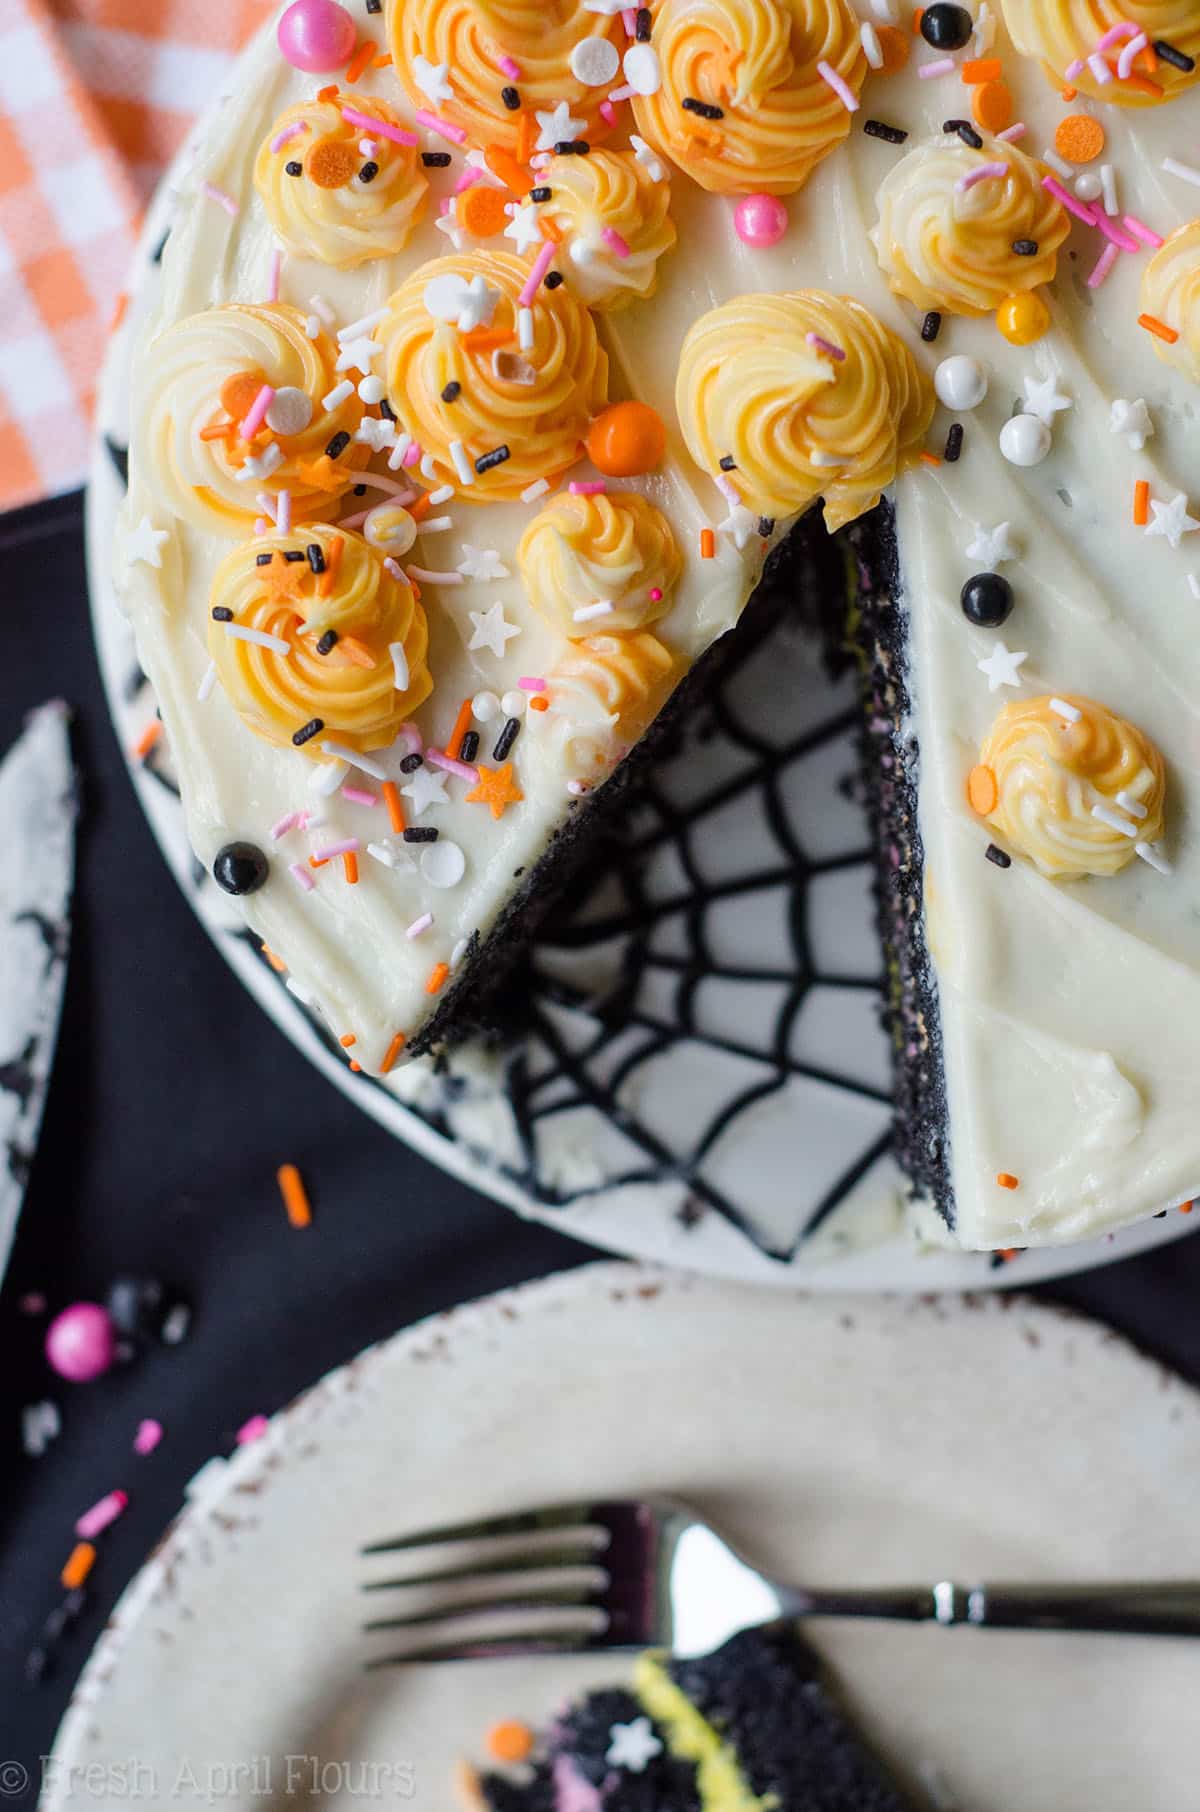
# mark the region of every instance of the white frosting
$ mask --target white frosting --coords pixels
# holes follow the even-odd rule
[[[989,374],[988,395],[967,419],[959,463],[912,470],[896,487],[899,528],[912,620],[914,727],[921,745],[921,824],[930,890],[929,934],[938,972],[959,1238],[972,1247],[1071,1240],[1141,1217],[1200,1193],[1200,1118],[1195,1107],[1196,1028],[1200,1020],[1200,849],[1192,829],[1200,752],[1200,608],[1186,585],[1200,548],[1147,534],[1130,521],[1135,478],[1166,503],[1195,471],[1197,393],[1135,324],[1144,253],[1122,255],[1100,289],[1085,286],[1105,241],[1078,224],[1060,252],[1052,334],[1031,348],[1009,346],[990,319],[946,318],[937,346],[918,348],[929,369],[953,353],[978,358]],[[248,924],[281,956],[337,1034],[353,1031],[364,1063],[375,1068],[396,1030],[420,1024],[429,969],[476,929],[487,933],[520,869],[535,863],[567,804],[554,715],[527,713],[513,754],[525,804],[496,821],[455,783],[424,817],[463,850],[467,869],[457,888],[431,888],[417,865],[385,869],[364,852],[387,829],[384,814],[306,790],[311,763],[247,735],[220,690],[201,703],[208,580],[229,544],[171,518],[150,471],[134,470],[124,535],[145,516],[169,534],[161,569],[120,559],[124,595],[179,764],[191,837],[205,863],[233,836],[258,840],[273,858],[273,880],[244,903]],[[774,249],[752,251],[734,236],[731,201],[671,177],[679,246],[658,263],[658,295],[599,321],[612,363],[611,394],[645,397],[669,423],[668,464],[640,487],[667,512],[685,556],[684,576],[656,633],[693,656],[735,621],[755,574],[754,542],[741,554],[719,533],[715,561],[698,558],[699,528],[723,520],[729,505],[687,459],[675,427],[672,394],[682,336],[704,310],[739,293],[817,285],[856,296],[917,345],[918,312],[889,293],[870,240],[878,185],[902,152],[856,127],[788,205],[792,227]],[[990,833],[965,800],[965,779],[1000,702],[1034,692],[1087,694],[1143,727],[1167,758],[1167,876],[1138,860],[1117,876],[1060,884],[1018,859],[1004,872],[983,858]],[[167,252],[161,325],[221,301],[264,296],[273,240],[249,179],[255,148],[277,114],[313,85],[281,62],[268,33],[247,56],[235,95],[214,117]],[[418,718],[428,741],[444,745],[461,699],[546,672],[559,644],[522,598],[513,550],[537,505],[452,505],[450,533],[421,536],[411,561],[433,571],[458,564],[463,541],[498,551],[511,577],[424,589],[436,690]],[[1198,103],[1188,96],[1158,110],[1101,109],[1122,206],[1165,235],[1192,215],[1195,193],[1160,167],[1194,137]],[[344,323],[377,310],[413,266],[443,251],[436,206],[458,172],[434,170],[430,212],[404,254],[351,274],[288,258],[279,293],[303,309],[320,293]],[[1026,655],[1019,690],[993,695],[978,667],[997,637],[966,622],[958,602],[976,534],[1005,522],[1018,555],[1004,564],[1017,604],[999,636]],[[920,50],[903,75],[868,76],[862,111],[909,130],[909,149],[970,107],[958,75],[919,81]],[[1054,417],[1049,458],[1024,470],[1003,459],[998,435],[1028,377],[1053,377],[1074,408]],[[1033,153],[1050,143],[1063,103],[1035,65],[1016,58],[1001,25],[996,42]],[[310,895],[286,874],[317,842],[358,835],[364,847],[358,888],[327,869]],[[469,649],[471,618],[498,600],[520,631],[501,657]],[[1139,452],[1108,426],[1114,398],[1147,400],[1155,435]],[[325,815],[320,831],[270,843],[269,825],[307,802]],[[206,177],[242,198],[237,220],[198,193]],[[363,79],[409,117],[388,70]],[[427,910],[435,924],[410,941],[404,931]],[[480,759],[489,760],[496,719],[481,728]],[[928,444],[937,451],[950,417],[939,412]],[[1016,1175],[1019,1189],[998,1188],[997,1173]]]

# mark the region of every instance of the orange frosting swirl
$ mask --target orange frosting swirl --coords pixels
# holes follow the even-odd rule
[[[513,500],[537,478],[553,481],[580,458],[588,423],[607,401],[608,357],[599,342],[591,315],[565,284],[551,290],[540,285],[531,306],[532,344],[519,351],[517,299],[530,274],[528,264],[508,253],[483,250],[440,258],[417,269],[390,298],[388,315],[374,332],[383,345],[389,400],[402,428],[414,436],[434,462],[439,483],[449,483],[468,501]],[[426,288],[435,278],[482,282],[493,294],[490,324],[474,333],[461,333],[456,322],[435,317],[426,306]],[[503,446],[509,449],[508,459],[478,474],[474,461]],[[457,441],[472,472],[468,482],[453,453]],[[451,384],[458,386],[449,402],[442,395]]]
[[[520,113],[507,110],[500,95],[510,79],[499,67],[501,57],[514,58],[522,71],[516,84],[524,111],[551,109],[565,101],[574,117],[583,118],[589,143],[603,138],[609,130],[596,109],[606,90],[585,85],[571,74],[568,59],[573,48],[586,36],[606,38],[623,52],[627,41],[622,19],[587,10],[582,0],[387,0],[388,43],[397,73],[415,107],[433,110],[464,130],[476,146],[497,145],[511,152],[519,149]],[[452,96],[434,101],[417,81],[419,56],[436,67],[445,63]]]
[[[626,635],[596,635],[575,643],[547,677],[547,691],[561,739],[565,766],[577,777],[595,782],[605,777],[626,749],[637,742],[661,709],[683,670],[677,657],[651,633],[642,631]]]
[[[670,189],[667,180],[656,181],[632,152],[599,149],[584,157],[572,155],[554,156],[538,173],[539,186],[550,187],[551,199],[539,205],[539,217],[548,219],[565,243],[571,289],[583,302],[600,311],[616,309],[635,299],[651,297],[657,285],[657,261],[675,245],[677,234],[669,215]],[[605,231],[619,235],[619,247],[604,238]]]
[[[789,294],[745,296],[711,311],[692,326],[681,349],[675,402],[683,435],[695,463],[715,476],[724,457],[735,461],[728,475],[748,507],[769,517],[791,516],[823,495],[825,522],[832,531],[871,508],[899,469],[913,457],[934,413],[933,388],[904,342],[855,299],[807,289]],[[846,355],[839,359],[809,337],[813,335]]]
[[[586,639],[600,628],[605,634],[635,631],[663,615],[670,608],[669,595],[682,571],[682,557],[671,526],[661,511],[636,491],[618,491],[588,496],[563,492],[548,501],[528,525],[518,547],[518,564],[529,599],[537,611],[570,639]],[[600,618],[575,619],[574,611],[607,601],[613,607]]]
[[[169,508],[198,527],[224,535],[245,535],[259,511],[256,493],[290,491],[293,521],[325,516],[370,458],[370,448],[352,440],[335,461],[324,452],[331,439],[342,433],[354,436],[365,410],[354,391],[332,411],[321,401],[338,383],[336,346],[324,332],[309,340],[303,313],[286,303],[250,304],[231,303],[184,318],[162,333],[135,364],[132,406],[136,463],[155,483]],[[276,434],[265,423],[246,444],[236,430],[262,384],[303,390],[312,405],[311,420],[299,433]],[[267,459],[272,445],[279,449],[281,461],[258,477],[246,461]]]
[[[1042,186],[1043,168],[1014,145],[988,137],[980,150],[966,144],[954,133],[916,147],[890,168],[878,192],[879,221],[871,236],[891,289],[923,310],[936,309],[973,317],[994,311],[1008,296],[1033,289],[1054,279],[1058,250],[1071,228],[1066,210]],[[986,175],[964,187],[978,171],[999,163],[1008,167],[1006,176]],[[1038,253],[1024,257],[1011,249],[1016,240],[1036,241]]]
[[[327,100],[307,99],[289,108],[275,121],[257,154],[253,178],[269,218],[286,251],[340,268],[352,268],[369,260],[396,254],[406,245],[424,209],[428,187],[415,149],[343,119],[346,106],[396,129],[404,125],[396,113],[379,98],[336,93]],[[272,150],[279,134],[297,126],[304,128]],[[376,146],[369,159],[357,148],[365,136]],[[288,174],[288,166],[300,165],[300,175]]]
[[[655,0],[652,39],[663,79],[656,94],[634,96],[638,132],[706,189],[720,193],[765,192],[785,195],[801,188],[817,164],[849,136],[852,115],[817,67],[824,62],[858,96],[867,70],[857,17],[845,0]],[[685,98],[722,108],[723,117],[711,121],[684,107]]]
[[[323,759],[321,744],[326,737],[365,753],[391,744],[401,725],[430,694],[433,684],[427,664],[428,631],[425,614],[407,583],[392,576],[360,536],[320,524],[297,533],[269,534],[235,548],[214,574],[210,606],[233,611],[233,624],[281,638],[291,650],[287,653],[233,636],[226,621],[208,620],[208,648],[226,692],[246,726],[277,747],[299,746],[309,758]],[[303,552],[314,540],[321,546],[332,580],[326,597]],[[391,646],[402,647],[409,684],[398,690]],[[321,635],[336,627],[338,640],[326,654],[316,651]],[[323,728],[295,746],[295,733],[318,719]],[[299,561],[286,562],[287,553],[302,555]]]
[[[1128,79],[1099,83],[1085,60],[1095,52],[1098,41],[1114,26],[1127,23],[1146,33],[1151,45],[1163,40],[1200,63],[1200,13],[1193,0],[1000,0],[1001,11],[1017,51],[1040,60],[1049,79],[1059,88],[1068,80],[1080,93],[1108,103],[1134,107],[1160,104],[1177,96],[1200,79],[1200,66],[1184,72],[1159,57],[1148,70],[1146,57],[1138,58]],[[1102,54],[1115,72],[1121,45],[1119,41]],[[1073,68],[1082,59],[1084,68]]]
[[[1143,270],[1140,293],[1141,309],[1173,328],[1178,337],[1172,344],[1154,335],[1152,344],[1157,356],[1195,381],[1200,381],[1200,218],[1177,228],[1156,251]]]
[[[980,751],[980,763],[992,773],[997,798],[986,819],[1009,846],[1030,859],[1043,874],[1061,880],[1116,874],[1135,858],[1137,841],[1153,843],[1162,837],[1166,772],[1160,752],[1139,728],[1091,699],[1066,693],[1060,701],[1080,712],[1078,720],[1070,723],[1049,695],[1009,703],[1000,711]],[[1142,817],[1129,810],[1125,800],[1143,808]]]

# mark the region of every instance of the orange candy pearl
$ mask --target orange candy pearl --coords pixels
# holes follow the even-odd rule
[[[628,477],[645,474],[659,465],[664,457],[666,442],[665,426],[657,412],[648,404],[637,401],[625,401],[608,406],[592,421],[585,443],[588,455],[597,469],[607,476]]]

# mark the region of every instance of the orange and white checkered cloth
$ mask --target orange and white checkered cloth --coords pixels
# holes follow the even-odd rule
[[[104,342],[128,275],[142,208],[197,111],[218,91],[240,46],[253,34],[271,8],[271,0],[0,0],[0,510],[78,487],[87,471],[90,414]]]

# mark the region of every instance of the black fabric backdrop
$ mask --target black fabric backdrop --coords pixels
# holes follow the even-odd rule
[[[67,1004],[48,1113],[0,1309],[0,1796],[16,1808],[34,1805],[37,1758],[47,1750],[74,1678],[114,1600],[180,1504],[183,1484],[254,1412],[269,1413],[366,1344],[434,1310],[589,1258],[582,1245],[526,1223],[432,1168],[358,1112],[294,1051],[236,983],[175,887],[139,810],[107,717],[88,629],[79,498],[67,498],[0,518],[0,746],[8,747],[32,705],[62,695],[74,706],[84,805]],[[117,1273],[150,1273],[173,1283],[196,1307],[190,1338],[84,1387],[61,1384],[41,1358],[42,1321],[18,1312],[22,1294],[42,1290],[54,1306],[102,1296]],[[1146,1257],[1052,1286],[1046,1293],[1104,1318],[1200,1383],[1200,1243],[1190,1239]],[[25,1657],[62,1593],[57,1582],[79,1512],[118,1484],[134,1493],[127,1514],[103,1539],[85,1610],[58,1649],[54,1674],[35,1687],[24,1680]],[[20,1407],[49,1395],[62,1405],[63,1434],[42,1459],[21,1456]],[[299,1164],[314,1197],[315,1225],[300,1233],[286,1224],[274,1180],[277,1164]],[[158,1416],[168,1433],[153,1457],[131,1461],[130,1441],[144,1416]],[[7,1793],[6,1759],[27,1770],[30,1786]]]

